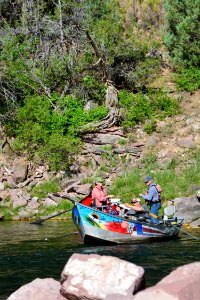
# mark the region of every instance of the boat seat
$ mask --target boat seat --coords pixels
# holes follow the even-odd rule
[[[168,224],[166,223],[171,224],[177,224],[177,217],[173,217],[175,218],[168,218],[168,220],[164,220],[165,223]]]
[[[175,207],[174,205],[170,205],[164,208],[164,213],[163,220],[170,220],[176,218],[174,217],[175,213]]]

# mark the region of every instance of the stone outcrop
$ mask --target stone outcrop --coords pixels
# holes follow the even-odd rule
[[[175,207],[176,208],[175,217],[182,218],[184,219],[184,223],[186,223],[195,226],[193,227],[198,227],[200,224],[200,202],[197,196],[194,196],[190,197],[184,197],[173,199]]]
[[[180,147],[192,149],[195,148],[195,144],[194,137],[195,136],[191,135],[190,136],[179,138],[177,141],[178,146]]]
[[[16,183],[22,182],[26,179],[28,172],[28,163],[26,159],[22,157],[19,157],[15,159],[13,165],[13,178]]]

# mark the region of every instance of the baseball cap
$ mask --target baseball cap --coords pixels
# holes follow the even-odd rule
[[[133,198],[131,201],[131,203],[134,203],[142,201],[138,198]]]
[[[150,177],[152,176],[147,176],[146,178],[145,176],[144,183],[146,183],[154,178]]]

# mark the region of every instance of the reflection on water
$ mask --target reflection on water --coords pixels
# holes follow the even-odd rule
[[[26,222],[4,222],[0,223],[0,300],[5,300],[10,294],[21,286],[37,278],[44,278],[51,277],[58,280],[66,262],[73,253],[111,255],[139,265],[145,268],[147,286],[153,285],[177,267],[189,263],[196,261],[200,261],[200,241],[185,235],[181,238],[177,240],[147,244],[104,246],[88,246],[84,245],[74,225],[71,221],[63,222],[48,221],[41,225],[32,225]],[[191,232],[195,235],[200,235],[200,232]]]

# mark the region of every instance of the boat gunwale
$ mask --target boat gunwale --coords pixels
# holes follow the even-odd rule
[[[135,223],[143,225],[146,225],[151,228],[155,226],[155,228],[159,229],[158,225],[159,226],[166,227],[174,227],[173,224],[169,225],[163,221],[163,223],[158,223],[158,224],[151,222],[152,223],[143,221],[128,219],[127,219],[118,215],[112,215],[103,211],[98,210],[97,208],[88,206],[83,204],[79,202],[78,202],[74,204],[76,205],[74,206],[80,205],[85,207],[89,209],[102,214],[110,217],[111,216],[118,219],[129,222],[130,223]],[[179,219],[180,222],[178,223],[176,223],[176,227],[181,227],[183,222],[183,219]],[[165,221],[168,222],[169,222],[169,220]],[[106,205],[105,207],[107,207]],[[147,211],[146,213],[148,213]],[[79,213],[80,215],[80,212]]]

